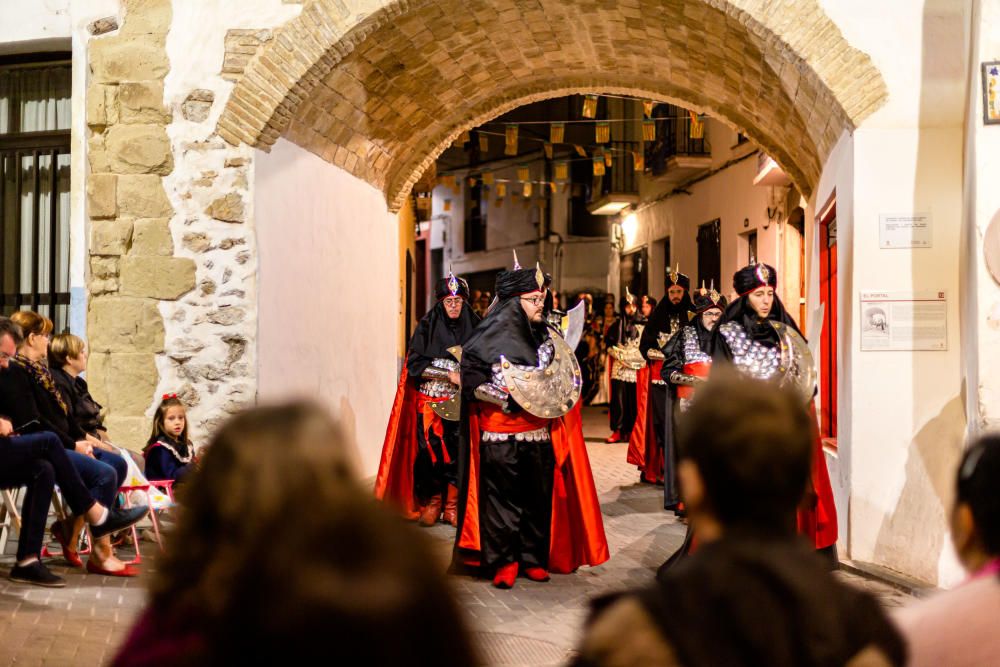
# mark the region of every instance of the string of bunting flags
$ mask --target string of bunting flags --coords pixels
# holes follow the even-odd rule
[[[490,151],[490,137],[503,138],[504,155],[517,157],[520,141],[540,142],[546,159],[553,162],[552,181],[532,180],[529,168],[525,165],[517,166],[517,180],[499,178],[491,171],[482,171],[480,175],[466,177],[470,188],[479,183],[494,187],[499,207],[508,192],[508,184],[516,183],[519,187],[512,194],[530,198],[538,185],[539,196],[549,189],[554,193],[558,183],[562,184],[564,192],[569,184],[569,162],[591,161],[593,176],[601,176],[614,165],[615,153],[627,153],[631,158],[634,171],[645,171],[644,150],[625,150],[603,146],[610,143],[612,123],[639,123],[643,142],[655,142],[657,135],[656,121],[684,118],[688,122],[689,137],[693,139],[704,139],[704,119],[691,109],[679,116],[653,117],[653,110],[658,103],[651,100],[642,101],[642,118],[596,119],[599,97],[620,98],[614,95],[583,95],[581,120],[496,122],[487,122],[482,127],[502,125],[503,132],[496,132],[480,128],[475,130],[479,150],[484,153]],[[566,144],[566,125],[579,123],[594,124],[594,148],[589,155],[585,146],[576,143]],[[548,138],[522,136],[519,130],[523,125],[548,125]],[[439,184],[460,193],[456,175],[442,174],[437,179]],[[555,159],[555,145],[571,145],[577,157]],[[465,129],[453,143],[453,147],[460,147],[472,142],[472,132]]]

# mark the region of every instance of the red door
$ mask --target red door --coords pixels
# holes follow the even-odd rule
[[[820,298],[824,313],[824,317],[820,345],[820,389],[821,409],[820,420],[821,432],[827,445],[835,446],[837,434],[837,398],[838,394],[837,377],[837,274],[836,207],[834,202],[821,219],[819,227],[820,239]]]

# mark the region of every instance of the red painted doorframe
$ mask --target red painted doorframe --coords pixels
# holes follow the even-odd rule
[[[827,446],[836,446],[837,430],[838,379],[837,374],[838,342],[837,332],[838,318],[837,294],[838,296],[836,225],[836,201],[833,197],[819,218],[820,248],[820,300],[824,313],[823,326],[820,344],[820,421],[821,433]]]

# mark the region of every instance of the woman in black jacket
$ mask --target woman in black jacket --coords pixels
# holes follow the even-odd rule
[[[11,420],[16,431],[24,434],[47,431],[54,433],[61,441],[70,459],[93,497],[106,507],[113,507],[119,488],[127,473],[127,464],[105,444],[84,432],[69,415],[69,410],[45,363],[53,325],[51,320],[31,311],[19,311],[10,318],[22,328],[24,338],[7,372],[0,376],[0,405]],[[138,570],[115,558],[109,536],[95,539],[87,567],[88,572],[110,576],[137,576]],[[83,522],[80,516],[67,521],[57,521],[52,528],[53,536],[61,543],[67,562],[78,567],[83,565],[72,538],[82,530]]]

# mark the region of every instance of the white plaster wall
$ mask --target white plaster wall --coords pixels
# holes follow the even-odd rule
[[[299,396],[321,401],[331,409],[357,441],[363,476],[375,473],[396,383],[398,237],[396,216],[388,212],[382,192],[282,138],[269,154],[257,152],[254,183],[259,261],[259,398],[267,401]]]
[[[626,233],[625,253],[648,244],[650,248],[650,271],[649,290],[654,297],[661,298],[664,290],[664,272],[668,258],[662,257],[662,240],[668,236],[671,240],[670,266],[680,265],[680,271],[695,281],[697,276],[697,227],[719,217],[721,226],[721,285],[716,286],[724,295],[732,292],[732,275],[747,263],[745,233],[754,231],[758,233],[757,259],[781,270],[779,262],[779,224],[768,222],[767,207],[773,204],[770,187],[753,186],[757,160],[750,157],[688,187],[690,195],[678,194],[659,202],[639,207],[635,214],[638,222],[632,235]]]
[[[42,51],[68,47],[71,33],[71,4],[80,5],[80,1],[73,3],[69,0],[0,0],[0,54]]]
[[[978,31],[969,73],[969,106],[966,141],[967,145],[966,166],[968,177],[966,198],[967,256],[966,283],[969,289],[968,324],[969,403],[968,413],[973,434],[1000,429],[1000,379],[996,370],[1000,367],[1000,285],[988,271],[983,254],[983,236],[990,224],[1000,225],[1000,189],[995,185],[1000,177],[1000,126],[984,126],[980,62],[996,60],[1000,50],[1000,0],[977,0]]]

